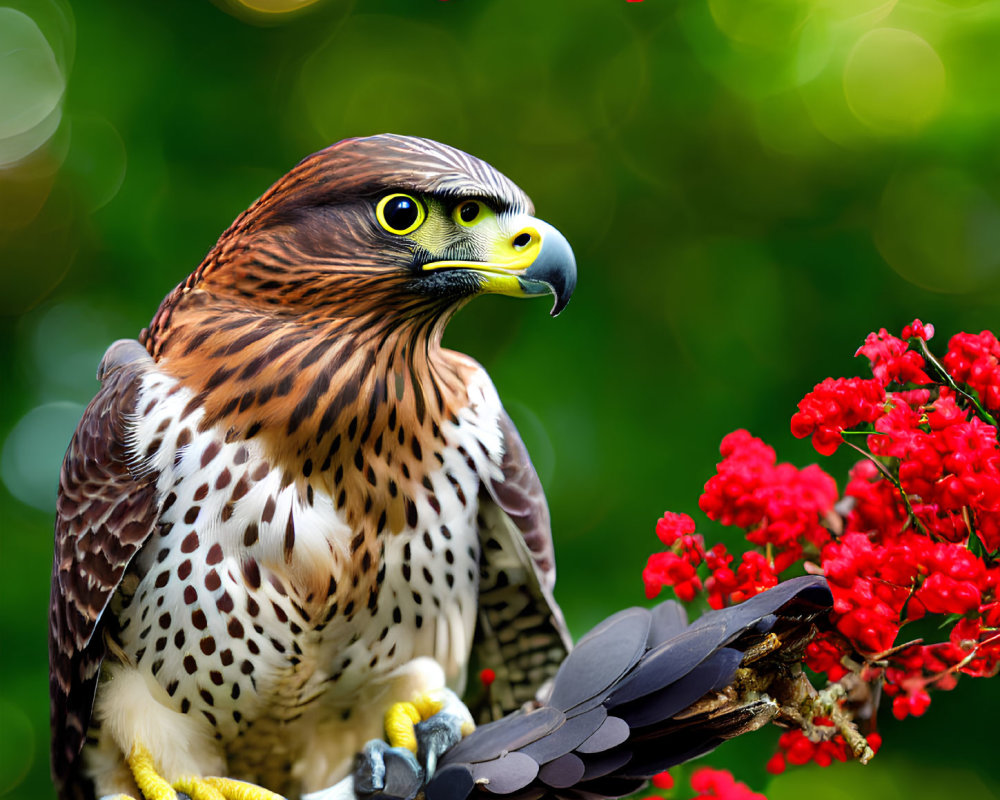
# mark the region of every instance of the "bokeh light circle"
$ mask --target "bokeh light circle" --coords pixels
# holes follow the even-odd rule
[[[27,155],[45,143],[58,126],[60,106],[65,88],[65,79],[50,45],[36,23],[24,13],[11,8],[0,8],[0,165],[10,163]]]
[[[4,698],[0,698],[0,719],[3,719],[3,733],[0,739],[0,795],[5,796],[23,782],[30,769],[35,757],[35,734],[30,718],[23,710]]]
[[[880,253],[893,269],[909,282],[926,289],[946,293],[964,293],[997,285],[1000,281],[1000,205],[994,197],[966,173],[957,169],[934,166],[901,170],[889,181],[882,198],[875,225],[875,241]]]
[[[946,90],[945,67],[937,52],[925,39],[910,31],[893,28],[877,28],[866,33],[858,39],[848,56],[843,72],[843,87],[847,102],[853,114],[863,123],[878,132],[893,135],[903,135],[917,132],[938,115],[944,102]]]
[[[66,402],[53,402],[36,407],[22,417],[7,436],[0,454],[0,475],[11,494],[24,503],[44,511],[52,512],[55,506],[57,479],[63,457],[84,408],[81,404]]]

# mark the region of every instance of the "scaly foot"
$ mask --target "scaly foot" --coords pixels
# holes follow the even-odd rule
[[[384,724],[387,742],[380,740],[370,741],[357,757],[353,773],[355,791],[360,795],[382,800],[411,800],[434,773],[439,757],[475,728],[470,712],[455,693],[445,688],[417,694],[410,702],[395,703],[386,712]]]
[[[185,776],[171,783],[158,772],[153,757],[145,747],[137,743],[126,760],[136,783],[145,800],[178,800],[179,794],[185,795],[193,800],[285,800],[282,796],[251,783],[220,777]]]

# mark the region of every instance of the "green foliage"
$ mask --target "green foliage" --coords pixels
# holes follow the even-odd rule
[[[574,630],[581,631],[621,605],[642,602],[641,567],[656,544],[652,526],[664,508],[696,514],[697,498],[726,431],[745,426],[803,465],[813,457],[787,430],[795,402],[818,380],[857,369],[843,358],[870,330],[923,318],[943,331],[994,328],[1000,287],[1000,85],[1000,4],[994,0],[419,0],[324,0],[292,16],[240,16],[239,3],[19,0],[0,12],[0,51],[21,54],[0,60],[0,161],[25,158],[0,172],[0,351],[4,360],[0,517],[0,794],[48,797],[45,640],[52,509],[58,465],[75,418],[96,388],[93,371],[106,343],[138,334],[164,294],[192,269],[232,219],[302,156],[340,138],[389,130],[441,139],[490,161],[529,191],[541,216],[563,230],[577,251],[580,286],[566,313],[553,323],[544,304],[484,297],[455,319],[446,341],[485,362],[538,461],[552,507],[560,568],[558,594]],[[906,772],[913,761],[973,772],[996,793],[991,741],[979,710],[995,700],[996,689],[977,683],[944,698],[922,719],[885,731],[887,760],[866,769]],[[761,790],[769,739],[761,733],[712,757]],[[808,785],[815,797],[840,797],[837,769]]]

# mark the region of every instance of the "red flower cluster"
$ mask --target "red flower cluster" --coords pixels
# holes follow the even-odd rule
[[[798,405],[799,410],[791,419],[792,432],[798,439],[811,435],[813,446],[823,455],[832,455],[843,441],[842,432],[862,424],[873,422],[882,413],[885,397],[883,385],[878,380],[863,380],[859,378],[837,379],[827,378],[803,398]]]
[[[831,537],[820,521],[831,513],[838,494],[834,480],[815,465],[801,471],[789,464],[777,464],[774,450],[742,429],[725,437],[719,450],[724,457],[717,467],[717,474],[707,482],[699,506],[712,519],[748,530],[747,539],[767,552],[752,550],[743,553],[738,564],[722,543],[706,551],[703,538],[695,533],[695,523],[689,516],[667,512],[657,524],[657,534],[669,550],[651,555],[643,574],[647,597],[656,597],[663,586],[671,586],[680,599],[689,603],[704,588],[714,609],[740,602],[777,584],[779,573],[801,559],[806,547],[818,548]]]
[[[822,738],[818,741],[812,741],[800,730],[791,730],[781,735],[778,744],[778,750],[767,763],[766,770],[775,775],[783,773],[788,765],[802,765],[813,762],[823,767],[831,765],[833,761],[846,762],[851,758],[851,752],[847,743],[840,734],[833,733],[833,721],[816,717],[812,723],[819,728],[828,728],[831,734],[829,738]],[[872,732],[866,739],[873,752],[877,752],[881,745],[881,735]]]
[[[692,789],[697,793],[692,800],[766,800],[763,794],[753,792],[745,783],[737,782],[729,771],[715,769],[708,767],[700,767],[693,772],[690,780]],[[666,771],[653,776],[652,783],[655,788],[662,790],[669,790],[674,788],[674,778]]]
[[[743,430],[725,437],[716,474],[707,481],[699,505],[709,518],[742,529],[751,548],[737,559],[720,544],[707,550],[690,517],[668,513],[656,528],[669,551],[652,556],[643,575],[649,597],[668,584],[686,601],[704,592],[713,608],[740,601],[778,582],[780,574],[801,562],[826,576],[834,596],[833,627],[808,645],[804,659],[809,668],[836,683],[853,671],[852,679],[881,684],[897,718],[923,715],[931,701],[930,689],[950,690],[960,675],[991,676],[1000,671],[1000,449],[993,411],[1000,411],[1000,343],[991,332],[955,335],[940,363],[926,347],[934,328],[915,321],[897,338],[883,329],[868,336],[857,354],[868,358],[874,378],[827,378],[804,397],[790,423],[794,436],[809,437],[820,454],[831,454],[850,436],[864,458],[852,468],[841,502],[832,478],[815,465],[801,469],[776,462],[775,451]],[[846,760],[850,751],[840,734],[820,735],[815,720],[809,737],[800,730],[784,734],[768,769],[779,773],[789,764]],[[904,626],[929,615],[939,615],[942,641],[899,644]]]
[[[979,334],[958,333],[950,339],[948,351],[943,359],[944,366],[956,381],[967,384],[969,388],[975,391],[983,405],[989,410],[1000,410],[1000,343],[991,331],[984,331]]]
[[[731,773],[725,770],[719,770],[708,767],[703,767],[694,771],[691,777],[691,786],[697,793],[692,800],[766,800],[765,796],[750,789],[746,784],[736,781]]]

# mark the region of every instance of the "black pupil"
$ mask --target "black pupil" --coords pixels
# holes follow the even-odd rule
[[[414,224],[418,218],[419,210],[415,200],[408,197],[396,197],[389,200],[386,204],[383,211],[386,223],[394,230],[405,230]]]
[[[470,223],[479,215],[479,207],[478,203],[471,203],[471,202],[462,205],[460,209],[460,217],[463,222]]]

